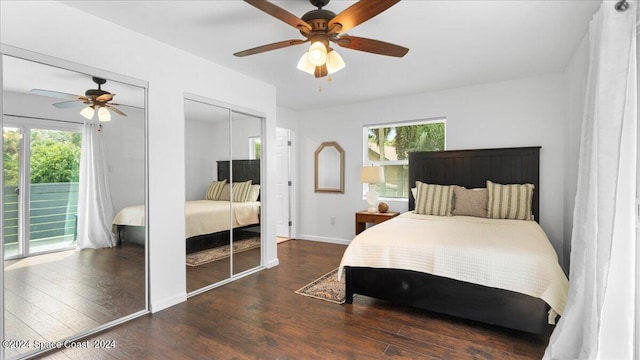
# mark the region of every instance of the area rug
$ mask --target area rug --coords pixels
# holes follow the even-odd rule
[[[295,292],[296,293],[301,295],[323,300],[339,304],[343,304],[345,301],[345,286],[344,275],[339,281],[337,278],[338,269],[337,268],[317,279]]]
[[[229,245],[225,245],[223,246],[186,255],[186,264],[189,266],[197,266],[226,258],[230,257]],[[261,243],[260,238],[251,238],[249,239],[235,241],[233,245],[233,252],[236,253],[246,251],[260,247]]]

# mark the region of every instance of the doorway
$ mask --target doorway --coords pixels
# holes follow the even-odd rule
[[[277,177],[275,183],[275,194],[277,221],[276,231],[277,243],[280,243],[292,239],[293,235],[293,213],[292,209],[293,195],[292,162],[292,139],[293,135],[290,129],[276,128],[275,155],[276,153],[275,162]]]
[[[75,124],[59,124],[59,122],[44,122],[37,124],[22,121],[12,122],[8,118],[3,127],[4,183],[3,211],[4,215],[4,253],[5,259],[21,258],[36,254],[72,249],[76,244],[76,237],[79,167],[82,136],[80,126]]]

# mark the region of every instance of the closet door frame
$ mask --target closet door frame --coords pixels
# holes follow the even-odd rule
[[[149,281],[150,271],[149,246],[149,178],[148,145],[149,141],[148,122],[149,107],[148,96],[149,83],[143,80],[82,64],[39,53],[0,43],[0,74],[4,71],[4,56],[41,64],[78,73],[87,74],[133,86],[143,89],[144,99],[143,131],[144,143],[144,193],[145,217],[148,221],[144,231],[145,241],[145,261],[144,308],[133,313],[108,322],[86,331],[82,331],[70,337],[60,340],[73,342],[150,313],[150,285]],[[0,307],[3,311],[0,315],[0,338],[4,340],[6,334],[5,323],[4,269],[0,274],[0,284],[4,284],[0,288]],[[0,88],[3,94],[0,98],[0,125],[4,126],[4,85],[2,76],[0,76]],[[20,355],[20,357],[32,357],[48,351],[49,350],[37,350]],[[0,351],[0,360],[5,358],[4,346]],[[4,259],[4,245],[0,249],[0,258]],[[4,229],[0,226],[0,238],[4,239]],[[0,187],[0,199],[4,196],[2,187]],[[0,212],[0,222],[5,220]],[[0,157],[0,166],[4,165]]]
[[[265,153],[265,141],[264,136],[265,132],[266,114],[247,108],[222,101],[217,100],[188,92],[184,92],[183,97],[185,100],[189,100],[227,109],[229,112],[229,143],[230,169],[233,169],[232,148],[233,150],[232,134],[233,128],[232,117],[232,113],[237,113],[254,117],[260,119],[261,137],[262,137],[261,158]],[[237,274],[233,274],[233,251],[230,255],[231,259],[230,264],[230,277],[226,279],[187,293],[187,298],[194,296],[234,281],[243,277],[257,272],[265,268],[265,253],[264,248],[265,240],[263,236],[265,228],[263,222],[260,223],[261,231],[260,265]],[[263,161],[260,166],[261,189],[266,189],[266,179]],[[261,218],[265,219],[266,206],[261,206]],[[231,232],[230,243],[233,243],[233,232]],[[262,202],[265,198],[264,193],[261,193]],[[186,264],[186,251],[185,253],[185,262]]]

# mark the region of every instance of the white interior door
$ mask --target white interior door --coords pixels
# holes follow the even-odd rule
[[[277,176],[275,182],[275,196],[277,220],[276,233],[277,237],[284,237],[289,238],[291,235],[289,221],[290,223],[290,191],[289,148],[289,141],[290,137],[289,130],[280,128],[276,128],[275,155],[275,163]]]

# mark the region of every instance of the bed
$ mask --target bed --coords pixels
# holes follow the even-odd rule
[[[418,215],[412,212],[417,204],[410,191],[409,198],[409,212],[366,230],[354,239],[345,252],[340,267],[346,278],[346,303],[352,303],[354,293],[390,301],[395,303],[532,333],[544,333],[563,310],[569,281],[557,262],[557,256],[542,229],[535,221],[488,219],[479,217]],[[539,219],[539,147],[491,149],[409,153],[409,185],[419,181],[430,184],[459,185],[469,189],[486,187],[488,180],[503,184],[533,184],[535,188],[531,202],[532,219]]]
[[[186,201],[185,206],[186,244],[187,254],[228,244],[230,232],[233,232],[234,241],[252,237],[259,231],[261,204],[258,197],[257,201],[235,202],[215,200],[204,200]],[[145,211],[143,204],[124,208],[117,213],[113,220],[113,226],[120,244],[123,240],[138,242],[144,239]],[[229,179],[229,175],[232,170],[235,183],[251,180],[253,185],[260,185],[260,160],[233,160],[233,165],[228,161],[217,161],[218,180]]]

